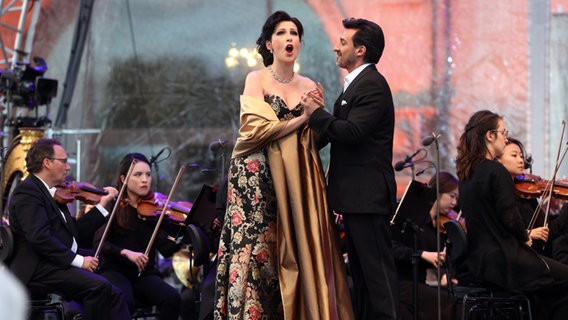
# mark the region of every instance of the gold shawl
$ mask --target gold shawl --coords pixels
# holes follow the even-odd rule
[[[270,106],[264,101],[251,97],[241,96],[241,127],[232,157],[242,156],[257,151],[263,146],[267,145],[268,159],[275,188],[278,207],[277,217],[277,238],[280,288],[283,302],[285,319],[354,319],[343,259],[339,250],[337,234],[327,202],[325,184],[319,156],[311,131],[307,126],[273,142],[273,138],[285,127],[287,121],[280,121]]]

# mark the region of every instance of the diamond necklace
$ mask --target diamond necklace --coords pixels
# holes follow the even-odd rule
[[[294,72],[292,75],[290,78],[291,79],[284,80],[279,78],[276,74],[272,69],[272,65],[269,65],[267,68],[272,75],[276,81],[285,84],[291,82],[294,76]]]

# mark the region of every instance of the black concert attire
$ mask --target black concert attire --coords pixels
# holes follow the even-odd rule
[[[529,240],[526,227],[516,202],[515,188],[509,172],[498,161],[485,160],[474,166],[471,177],[459,182],[460,204],[467,226],[467,235],[470,251],[465,263],[471,273],[489,283],[510,290],[528,294],[535,299],[536,313],[541,315],[548,311],[549,319],[564,319],[568,313],[568,266],[539,254],[525,243]]]
[[[398,308],[397,273],[391,250],[390,217],[394,213],[396,205],[396,185],[392,163],[392,156],[394,125],[394,106],[389,85],[373,64],[366,64],[354,70],[352,75],[361,70],[335,102],[333,115],[322,108],[315,110],[309,120],[309,126],[331,143],[327,194],[330,207],[337,213],[342,215],[345,228],[349,267],[354,285],[355,315],[357,319],[396,319]]]
[[[416,223],[420,228],[417,234],[417,268],[418,274],[417,278],[418,284],[418,319],[438,319],[437,300],[437,285],[433,286],[426,284],[427,269],[433,269],[437,273],[435,267],[420,257],[423,251],[437,252],[437,230],[428,214],[422,223]],[[412,262],[414,251],[414,231],[410,230],[410,225],[403,233],[400,225],[395,224],[391,227],[393,240],[392,243],[392,249],[395,260],[398,275],[401,310],[400,319],[411,319],[414,311],[413,290],[413,266]],[[451,305],[446,288],[442,288],[441,293],[442,319],[446,319],[450,317],[449,313]],[[440,233],[440,248],[442,249],[446,239],[446,234]]]
[[[46,184],[32,173],[15,188],[10,205],[10,223],[14,236],[14,256],[10,263],[11,271],[29,288],[45,288],[50,291],[59,293],[66,298],[82,303],[83,319],[114,319],[121,320],[130,318],[122,292],[103,277],[72,264],[77,262],[76,247],[89,243],[88,239],[92,239],[94,231],[105,222],[105,218],[97,206],[77,220],[71,216],[66,205],[57,203],[53,197],[54,190],[49,190]]]
[[[112,222],[101,250],[101,257],[100,274],[109,280],[123,291],[131,312],[135,307],[157,305],[160,314],[159,319],[168,319],[177,320],[180,313],[180,296],[177,290],[165,282],[162,278],[156,264],[158,250],[165,257],[169,257],[181,248],[181,244],[176,244],[175,240],[168,236],[166,230],[172,227],[167,219],[163,219],[160,229],[148,255],[148,263],[140,275],[136,265],[127,258],[121,255],[121,250],[126,249],[136,252],[145,252],[155,228],[157,219],[148,220],[140,219],[137,213],[137,209],[126,203],[121,203]],[[105,227],[101,227],[96,234],[93,247],[97,248],[102,237]],[[124,227],[118,224],[119,215],[123,216],[126,221]]]
[[[568,233],[568,207],[564,206],[557,215],[549,214],[548,219],[549,234],[547,243],[540,240],[533,240],[532,248],[536,250],[539,253],[548,257],[556,259],[553,254],[553,245],[558,238]],[[517,203],[520,209],[525,225],[528,227],[538,205],[537,199],[527,199],[517,196]],[[541,227],[544,225],[545,214],[544,216],[545,207],[541,207],[539,213],[532,228]]]

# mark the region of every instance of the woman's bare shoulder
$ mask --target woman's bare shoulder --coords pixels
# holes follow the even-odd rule
[[[265,83],[264,78],[265,77],[264,73],[265,73],[264,69],[259,70],[255,70],[248,73],[245,81],[245,85],[243,95],[253,96],[262,99],[264,94],[264,89],[263,84]]]

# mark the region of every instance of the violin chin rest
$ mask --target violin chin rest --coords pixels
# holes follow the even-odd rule
[[[190,223],[186,228],[186,232],[183,238],[182,242],[186,244],[190,244],[192,246],[194,253],[194,266],[201,266],[208,260],[209,256],[210,247],[208,238],[204,231],[200,228]]]

